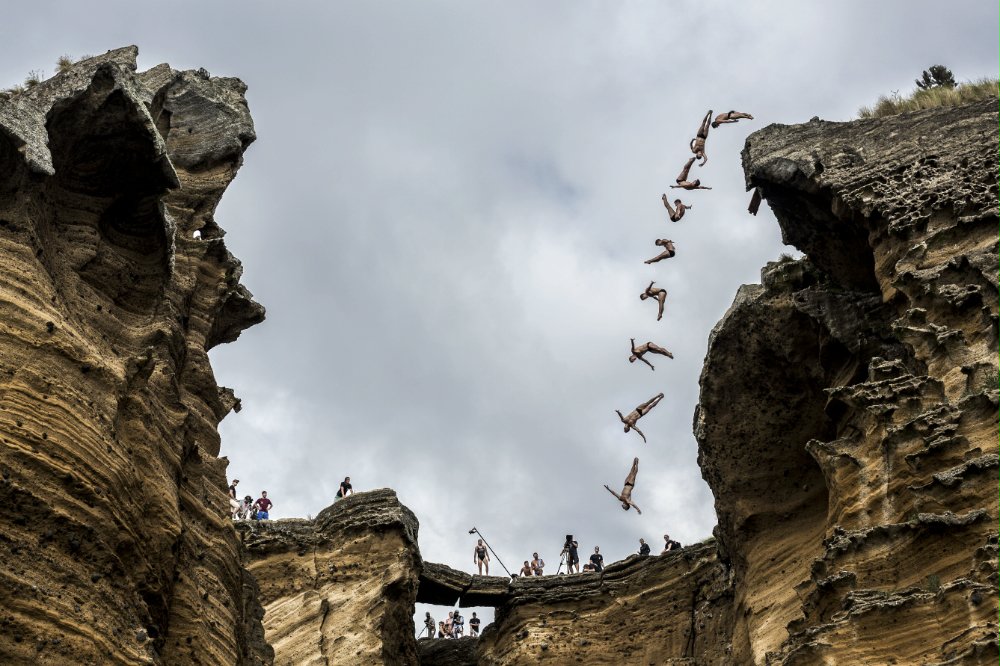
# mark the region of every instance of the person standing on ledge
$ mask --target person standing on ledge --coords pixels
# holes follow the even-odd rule
[[[337,493],[335,497],[335,502],[346,497],[351,494],[353,494],[353,490],[352,485],[350,481],[350,477],[348,476],[341,482]]]
[[[640,544],[639,553],[637,553],[641,556],[646,556],[650,555],[651,550],[649,545],[645,542],[643,538],[639,539]]]
[[[489,564],[490,560],[487,548],[484,544],[483,540],[479,538],[477,544],[474,549],[474,562],[477,566],[479,575],[482,575],[484,566],[486,571],[486,575],[489,576]]]
[[[476,612],[473,612],[471,617],[469,621],[470,633],[470,637],[477,637],[479,634],[479,630],[481,621],[477,616]]]
[[[273,504],[267,496],[267,491],[261,491],[261,497],[255,502],[254,506],[256,513],[257,520],[268,520],[270,508],[272,508]]]
[[[678,550],[682,547],[680,543],[671,539],[667,533],[663,535],[665,542],[663,552],[662,550],[661,555],[671,551]]]
[[[232,517],[236,519],[241,506],[240,502],[237,498],[237,486],[239,482],[239,479],[234,479],[228,489],[230,506],[231,506]]]
[[[434,638],[435,628],[436,625],[434,620],[429,612],[425,613],[424,629],[427,633],[429,638]],[[422,637],[423,632],[422,630],[421,635]]]
[[[539,557],[538,553],[536,551],[533,555],[533,559],[531,562],[531,568],[534,576],[539,576],[543,575],[543,571],[545,564],[543,559]]]
[[[603,555],[601,555],[599,550],[599,546],[595,546],[594,552],[590,557],[590,561],[594,568],[595,572],[599,573],[603,571]]]

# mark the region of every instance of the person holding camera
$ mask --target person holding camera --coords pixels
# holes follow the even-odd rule
[[[580,568],[578,550],[578,542],[574,540],[572,535],[566,535],[566,540],[563,549],[562,554],[565,558],[567,565],[567,573],[580,573]]]

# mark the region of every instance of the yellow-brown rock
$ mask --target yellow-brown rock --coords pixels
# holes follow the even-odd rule
[[[239,543],[228,516],[224,459],[219,458],[218,422],[238,403],[230,390],[217,387],[206,352],[263,319],[264,311],[239,282],[241,266],[227,251],[212,214],[254,135],[241,81],[159,67],[137,74],[133,46],[79,63],[0,105],[0,505],[0,664],[269,664],[272,650],[264,643],[255,585],[241,565]]]
[[[710,338],[695,423],[703,475],[715,493],[721,554],[734,568],[733,658],[737,663],[824,664],[997,663],[997,100],[977,104],[849,123],[812,122],[792,127],[772,126],[750,136],[743,154],[748,186],[757,187],[777,215],[785,240],[804,251],[806,259],[768,264],[761,285],[745,286]]]
[[[275,650],[275,664],[293,666],[320,664],[417,664],[413,616],[421,562],[417,546],[418,521],[409,509],[400,504],[394,492],[386,489],[354,494],[323,510],[314,520],[286,520],[241,523],[240,528],[249,557],[249,568],[260,585],[260,599],[266,611],[264,625],[266,638]]]

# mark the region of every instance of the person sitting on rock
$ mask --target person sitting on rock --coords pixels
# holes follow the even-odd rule
[[[638,514],[642,513],[638,506],[632,501],[631,496],[634,487],[638,469],[639,459],[636,457],[633,462],[630,472],[625,481],[621,494],[615,493],[606,483],[604,486],[608,491],[620,501],[623,509],[627,511],[630,508],[635,508]]]
[[[531,567],[533,575],[538,576],[543,575],[543,570],[545,565],[544,560],[540,558],[536,551],[533,555],[533,559],[531,562]]]
[[[675,199],[672,207],[665,192],[662,196],[662,201],[668,212],[669,219],[674,222],[679,222],[683,217],[687,209],[691,209],[693,206],[684,204],[680,199]]]
[[[596,570],[593,564],[592,564],[588,562],[583,565],[583,572],[595,572]]]
[[[438,633],[437,638],[442,639],[447,637],[447,634],[445,625],[445,621],[441,620],[438,624]]]
[[[523,566],[519,573],[523,577],[529,577],[533,575],[532,569],[528,561],[524,561]]]
[[[629,362],[633,364],[636,360],[640,360],[646,364],[655,372],[655,367],[647,360],[643,357],[647,353],[653,353],[666,356],[667,357],[673,359],[673,354],[664,348],[661,347],[652,342],[648,342],[638,347],[636,347],[634,338],[631,338],[631,349],[632,353],[629,357]]]
[[[469,621],[470,633],[470,637],[476,637],[479,635],[479,631],[481,620],[477,616],[476,612],[473,612],[471,617]]]
[[[705,152],[705,146],[707,139],[712,116],[712,110],[709,110],[702,122],[697,133],[696,138],[692,139],[690,143],[690,147],[696,159],[702,159],[698,166],[703,166],[707,161],[707,156]]]
[[[650,284],[643,293],[639,295],[640,300],[645,300],[649,298],[653,298],[657,300],[658,304],[658,312],[657,321],[661,320],[664,310],[665,300],[668,294],[666,290],[661,288],[653,289],[654,282],[652,280]]]
[[[251,495],[245,495],[237,512],[237,518],[244,520],[248,519],[250,517],[254,501]],[[256,512],[253,513],[253,518],[256,519]]]
[[[256,520],[268,520],[270,508],[272,508],[273,504],[267,496],[267,491],[261,491],[261,497],[255,502],[254,507],[256,511]]]
[[[626,433],[630,430],[635,430],[645,442],[647,441],[644,435],[636,426],[636,422],[658,404],[659,401],[665,396],[662,392],[648,401],[639,405],[626,418],[619,410],[615,410],[619,416],[621,421],[625,424],[624,431]]]
[[[479,576],[483,574],[483,569],[485,566],[486,575],[489,576],[489,566],[490,558],[482,538],[479,538],[477,544],[474,549],[474,562],[478,567]]]
[[[603,571],[603,555],[601,555],[599,550],[599,546],[595,546],[594,553],[590,557],[590,561],[594,569],[594,571],[599,573]]]
[[[676,252],[672,240],[666,239],[658,239],[653,243],[656,245],[664,248],[660,254],[653,258],[647,260],[643,263],[650,264],[655,263],[675,256]]]
[[[702,186],[699,179],[692,181],[687,180],[691,167],[697,158],[693,157],[688,160],[676,180],[677,185],[669,186],[673,189],[680,188],[688,190],[703,189],[709,190],[713,188],[710,187]]]
[[[740,119],[755,119],[751,114],[733,111],[723,113],[719,114],[711,124],[712,128],[716,128],[721,124],[735,123]]]
[[[668,552],[680,549],[682,547],[680,543],[671,539],[668,534],[664,534],[663,537],[665,542],[663,552],[662,550],[661,554],[665,554]]]
[[[334,500],[335,503],[341,499],[345,498],[349,495],[353,494],[353,489],[349,475],[341,482]]]
[[[649,545],[645,542],[643,538],[639,539],[640,546],[638,555],[642,556],[646,556],[650,555],[651,550]]]

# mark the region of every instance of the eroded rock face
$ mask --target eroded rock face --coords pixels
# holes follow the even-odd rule
[[[231,391],[216,385],[206,352],[263,319],[264,311],[240,283],[241,267],[226,248],[212,214],[254,135],[241,81],[159,67],[137,74],[134,46],[92,58],[0,104],[0,505],[0,663],[270,663],[271,649],[264,643],[255,584],[241,566],[238,538],[229,525],[224,460],[219,458],[218,422],[238,403]]]
[[[275,650],[275,664],[298,665],[317,664],[416,664],[417,658],[413,616],[421,564],[417,543],[418,522],[412,512],[399,502],[394,491],[386,489],[354,494],[323,510],[314,520],[288,520],[240,523],[239,528],[248,553],[249,568],[260,586],[260,599],[266,610],[264,625],[266,637]]]
[[[727,663],[730,659],[730,628],[732,624],[732,592],[727,568],[717,560],[715,541],[710,541],[660,556],[634,557],[607,566],[601,574],[587,573],[514,579],[507,601],[497,609],[494,623],[487,627],[480,640],[478,663],[496,665],[537,663],[570,664]]]
[[[768,264],[760,285],[745,286],[710,338],[695,423],[701,469],[716,498],[720,552],[733,565],[735,592],[733,658],[739,663],[990,663],[997,660],[997,101],[849,123],[812,122],[796,126],[771,126],[749,137],[743,156],[748,186],[759,188],[778,218],[785,240],[806,253],[807,259]]]

